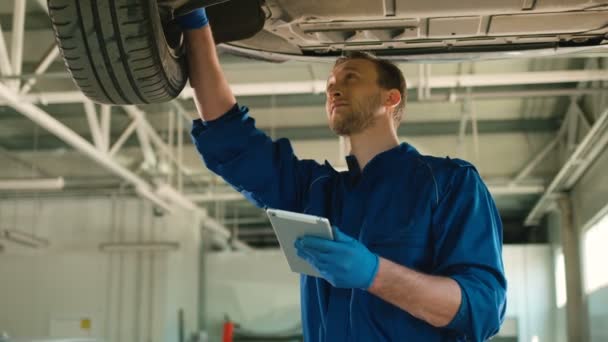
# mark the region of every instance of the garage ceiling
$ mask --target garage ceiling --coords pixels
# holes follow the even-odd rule
[[[524,221],[559,171],[607,106],[608,54],[595,53],[541,58],[432,64],[399,64],[408,81],[409,97],[405,119],[399,131],[401,138],[417,147],[423,153],[461,158],[474,162],[493,193],[505,223],[505,241],[510,242],[542,241],[542,226],[524,227]],[[336,168],[344,168],[344,144],[327,129],[322,89],[332,64],[295,62],[273,64],[222,54],[221,62],[241,104],[249,107],[259,126],[272,136],[290,138],[300,158],[312,158],[322,162],[326,159]],[[151,183],[168,180],[244,242],[254,247],[276,247],[277,243],[263,212],[241,199],[240,195],[204,168],[190,141],[184,113],[179,114],[173,104],[139,106],[149,124],[175,155],[181,155],[185,174],[180,175],[158,148],[143,149],[138,134],[132,133],[112,159]],[[0,97],[0,180],[63,177],[66,185],[63,191],[35,195],[40,196],[87,196],[115,192],[125,182],[18,112]],[[53,58],[48,70],[37,76],[24,100],[35,104],[63,124],[93,144],[94,140],[81,96],[69,77],[60,58]],[[21,76],[2,75],[0,81],[7,85],[19,78],[22,85],[33,77],[38,64],[54,49],[54,39],[49,20],[38,1],[27,1]],[[112,107],[109,130],[111,143],[115,143],[132,123],[132,117],[122,107]],[[12,49],[13,1],[2,1],[0,5],[0,22],[9,54]],[[177,102],[187,112],[194,112],[194,107],[187,88]],[[28,194],[0,190],[0,197],[28,196]],[[180,134],[184,143],[182,155],[176,145]],[[527,168],[545,148],[546,156]],[[563,139],[556,139],[561,129]]]

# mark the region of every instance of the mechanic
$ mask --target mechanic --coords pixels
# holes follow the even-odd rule
[[[239,106],[222,73],[205,9],[199,9],[177,18],[178,24],[184,29],[190,80],[200,118],[194,121],[192,131],[193,140],[207,167],[223,178],[257,206],[275,208],[327,217],[334,227],[335,241],[311,237],[300,238],[295,244],[300,255],[319,271],[323,278],[301,275],[301,309],[304,341],[483,341],[496,334],[503,320],[506,306],[506,287],[502,259],[502,224],[494,202],[474,166],[462,160],[423,156],[412,146],[398,141],[397,130],[406,102],[406,88],[403,73],[393,64],[362,52],[338,58],[327,81],[326,108],[330,128],[338,135],[350,138],[351,154],[346,159],[349,171],[337,172],[329,163],[319,164],[311,160],[298,160],[287,139],[272,140],[256,126],[247,108]]]

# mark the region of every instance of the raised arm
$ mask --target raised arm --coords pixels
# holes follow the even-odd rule
[[[236,101],[222,72],[216,52],[212,34],[204,9],[200,9],[177,18],[177,22],[185,33],[190,82],[194,89],[195,101],[201,118],[193,121],[192,135],[193,141],[207,168],[219,175],[255,205],[294,211],[303,211],[304,198],[310,189],[311,179],[317,179],[328,174],[330,167],[320,165],[311,160],[299,160],[295,155],[289,141],[285,138],[274,141],[255,126],[255,121],[249,114],[248,108],[236,105]]]
[[[184,32],[189,72],[190,84],[194,91],[194,98],[200,117],[205,121],[215,120],[227,112],[236,104],[236,100],[225,78],[219,62],[210,26],[204,9],[201,8],[177,18],[178,23]]]

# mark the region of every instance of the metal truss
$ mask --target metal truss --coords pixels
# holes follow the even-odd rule
[[[551,151],[559,151],[559,157],[563,161],[559,171],[549,184],[526,218],[525,225],[530,226],[538,225],[543,215],[552,208],[555,200],[560,194],[570,191],[593,162],[608,144],[608,108],[601,110],[601,106],[608,106],[605,92],[597,96],[592,109],[593,113],[585,113],[579,104],[582,95],[575,95],[570,98],[570,103],[561,127],[556,137],[544,147],[514,179],[512,184],[517,184],[531,172],[534,168],[540,164]],[[598,67],[596,59],[588,61],[586,68]],[[579,82],[578,88],[584,88],[587,84]]]
[[[19,78],[10,79],[5,82],[0,82],[0,97],[5,105],[9,106],[59,138],[69,145],[133,186],[139,196],[150,201],[156,206],[167,212],[182,210],[194,212],[201,220],[203,227],[212,233],[212,241],[224,247],[245,250],[251,249],[241,241],[232,238],[231,232],[208,215],[206,211],[174,188],[174,183],[178,183],[178,189],[182,187],[182,174],[190,172],[182,166],[183,141],[181,131],[183,127],[183,113],[177,113],[182,110],[179,106],[167,115],[177,124],[178,133],[173,132],[167,144],[147,121],[145,113],[135,106],[122,107],[132,121],[113,145],[110,137],[112,112],[113,107],[105,105],[99,106],[80,95],[78,102],[82,103],[92,137],[92,142],[87,140],[40,108],[28,99],[28,95],[36,81],[36,76],[43,75],[59,54],[57,46],[53,43],[41,59],[35,71],[35,75],[22,84]],[[0,76],[21,76],[25,17],[25,0],[15,0],[10,56],[0,28]],[[144,157],[143,169],[157,169],[160,156],[170,162],[167,179],[156,178],[151,181],[145,180],[134,171],[120,164],[115,158],[123,144],[135,131]],[[171,176],[174,172],[180,174],[175,181]],[[42,7],[46,9],[46,1],[39,1]],[[174,152],[177,135],[177,156]]]

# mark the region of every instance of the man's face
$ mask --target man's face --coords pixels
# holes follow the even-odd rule
[[[382,92],[377,82],[377,71],[373,62],[362,59],[353,59],[340,64],[333,69],[327,82],[326,97],[326,109],[330,127],[337,135],[348,135],[360,133],[374,123],[377,114],[380,110],[382,102]]]

